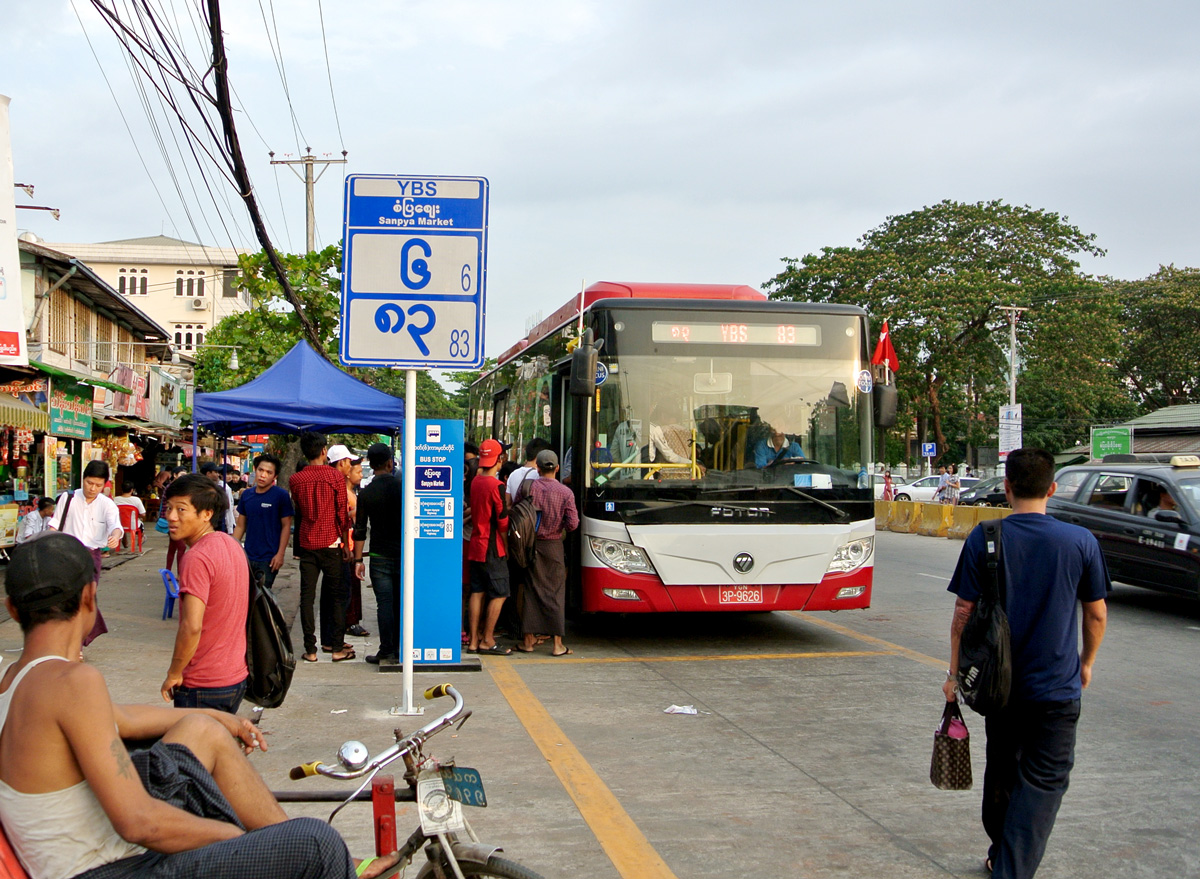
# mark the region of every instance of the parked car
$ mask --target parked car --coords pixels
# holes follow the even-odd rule
[[[876,474],[873,478],[874,499],[881,500],[884,488],[884,480],[882,474]],[[901,486],[908,485],[907,478],[893,473],[891,478],[894,492],[899,491]]]
[[[1004,487],[1004,476],[998,476],[982,480],[976,483],[968,489],[964,489],[959,496],[959,504],[966,505],[999,507],[1008,505]]]
[[[940,475],[931,475],[922,477],[904,486],[896,491],[896,500],[909,500],[923,502],[932,502],[938,487]],[[980,481],[972,477],[960,477],[960,492]]]
[[[1058,519],[1087,528],[1097,539],[1113,579],[1133,585],[1200,598],[1200,457],[1188,455],[1171,457],[1170,464],[1122,463],[1111,462],[1066,467],[1057,473],[1058,488],[1047,504],[1047,513]]]

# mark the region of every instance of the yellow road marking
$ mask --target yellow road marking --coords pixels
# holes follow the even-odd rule
[[[823,627],[863,642],[887,648],[891,652],[896,653],[917,662],[942,668],[946,667],[948,658],[938,659],[870,635],[863,634],[844,626],[819,618],[812,612],[789,611],[790,614],[806,622]]]
[[[725,661],[778,660],[791,659],[837,657],[841,658],[892,655],[897,651],[888,650],[884,651],[822,651],[750,654],[658,656],[596,657],[567,656],[561,657],[545,657],[517,660],[521,665],[534,664],[590,663],[604,664],[609,663],[637,663]]]
[[[511,660],[489,661],[484,663],[495,682],[575,804],[619,874],[627,879],[677,879],[673,873],[622,807],[619,801],[566,736],[513,667]]]

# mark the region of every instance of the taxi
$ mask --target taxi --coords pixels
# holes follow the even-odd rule
[[[1063,521],[1087,528],[1097,539],[1113,579],[1132,585],[1200,598],[1200,456],[1174,455],[1167,464],[1137,462],[1131,455],[1107,456],[1101,463],[1066,467],[1057,473],[1058,491],[1048,500],[1047,513]]]

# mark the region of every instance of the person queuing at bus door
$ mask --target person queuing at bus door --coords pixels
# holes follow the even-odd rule
[[[341,537],[344,550],[341,570],[342,619],[344,634],[349,634],[350,622],[349,615],[350,597],[353,587],[354,555],[350,537],[354,526],[354,509],[350,501],[352,490],[350,484],[351,473],[357,465],[360,483],[362,458],[356,456],[344,444],[336,444],[329,447],[327,453],[327,464],[343,478],[343,490],[347,503],[347,526]],[[333,638],[333,608],[328,604],[332,599],[332,592],[323,589],[320,598],[320,641],[322,652],[333,653],[336,648]]]
[[[366,662],[383,666],[399,664],[398,604],[402,566],[403,490],[395,465],[391,447],[383,443],[375,443],[367,449],[367,460],[375,475],[358,497],[353,536],[355,575],[361,581],[368,573],[363,556],[370,558],[370,583],[376,597],[379,644],[378,652],[365,656]],[[365,553],[369,529],[370,551]]]
[[[1046,515],[1047,500],[1056,491],[1054,458],[1045,450],[1026,447],[1009,452],[1005,465],[1005,493],[1013,511],[1001,525],[1001,575],[1007,585],[1006,602],[1013,650],[1011,695],[1007,706],[986,716],[986,760],[982,800],[982,821],[991,842],[984,869],[997,879],[1034,876],[1040,864],[1073,768],[1082,692],[1092,681],[1094,663],[1106,630],[1106,598],[1112,587],[1100,546],[1090,531]],[[947,591],[956,595],[950,634],[950,663],[943,689],[946,701],[956,701],[959,648],[963,632],[982,590],[981,579],[987,576],[985,534],[981,525],[968,535]],[[1079,646],[1079,607],[1082,611],[1082,651]]]
[[[530,573],[519,565],[512,559],[508,558],[510,595],[503,607],[500,620],[498,624],[498,630],[509,633],[516,638],[522,630],[521,625],[521,610],[523,606],[525,589],[528,585]],[[536,436],[524,445],[525,463],[517,467],[513,467],[505,479],[504,473],[510,466],[507,462],[501,470],[501,475],[505,483],[510,506],[518,500],[523,485],[527,489],[529,484],[538,478],[537,455],[542,451],[550,448],[549,441]]]
[[[357,576],[353,559],[345,563],[343,574],[348,584],[347,594],[346,633],[358,637],[369,637],[371,633],[362,626],[362,587],[361,578]],[[351,466],[346,478],[351,531],[346,538],[353,554],[355,550],[353,534],[356,518],[357,504],[363,481],[363,471],[362,458],[358,458]]]
[[[189,474],[172,482],[163,500],[163,511],[172,537],[183,541],[188,547],[180,581],[181,612],[171,661],[160,690],[163,699],[180,708],[207,708],[236,714],[244,695],[248,672],[246,664],[246,620],[249,606],[250,570],[243,548],[231,535],[215,531],[211,522],[224,518],[226,499],[220,485],[199,474]]]
[[[328,645],[333,648],[332,661],[337,662],[355,659],[353,647],[344,643],[345,625],[344,584],[342,578],[342,561],[351,556],[344,540],[349,524],[345,476],[333,467],[326,466],[327,456],[326,436],[316,432],[304,432],[300,438],[300,448],[308,464],[290,477],[289,486],[298,523],[296,531],[301,580],[300,612],[304,641],[303,661],[318,661],[315,608],[318,580],[321,580],[321,608],[328,609],[331,619]]]
[[[508,524],[505,486],[497,477],[502,463],[503,449],[499,441],[490,438],[480,445],[479,470],[471,485],[472,536],[468,552],[470,568],[469,633],[468,653],[508,655],[512,650],[496,643],[494,633],[505,600],[509,594],[509,577],[506,556],[506,537]]]
[[[803,459],[805,455],[799,443],[788,438],[784,431],[771,426],[769,435],[759,440],[754,447],[755,466],[760,469],[793,459]]]
[[[535,553],[522,612],[522,630],[523,642],[517,649],[526,653],[534,652],[538,635],[550,635],[553,639],[551,656],[564,656],[574,652],[563,644],[565,629],[566,566],[563,542],[565,532],[578,528],[579,520],[573,492],[556,479],[559,467],[558,456],[548,448],[537,455],[536,462],[540,478],[529,483],[528,487],[537,509],[541,511],[535,538]]]
[[[0,821],[23,867],[32,878],[100,875],[108,879],[160,876],[269,876],[273,879],[356,879],[356,868],[338,832],[316,818],[288,818],[246,756],[256,749],[268,750],[263,733],[249,720],[213,710],[113,704],[103,675],[96,667],[64,659],[77,654],[97,612],[91,557],[75,538],[60,534],[45,534],[14,549],[4,585],[8,609],[24,636],[21,654],[0,679],[0,725],[4,744],[0,755]],[[361,877],[368,879],[392,868],[399,856],[392,854],[364,866]],[[159,740],[148,750],[127,751],[126,740]]]
[[[227,482],[222,478],[226,468],[213,462],[209,462],[201,466],[200,472],[216,484],[221,486],[226,500],[225,512],[220,517],[213,520],[214,530],[232,534],[236,526],[235,502],[232,491]]]
[[[245,552],[256,575],[262,578],[263,584],[268,589],[272,588],[278,572],[283,565],[295,515],[290,494],[275,483],[282,462],[271,454],[261,454],[253,460],[255,482],[254,487],[243,492],[237,502],[237,518],[233,536],[239,542],[244,540]]]
[[[23,517],[16,539],[18,545],[46,531],[55,512],[56,504],[55,499],[51,497],[40,497],[37,503],[36,509],[32,510]]]
[[[115,499],[119,513],[121,507],[130,507],[137,511],[137,515],[133,520],[133,524],[138,531],[144,530],[144,518],[146,514],[146,508],[141,498],[135,495],[132,481],[127,480],[123,483],[121,492]],[[134,535],[130,533],[123,536],[124,545],[131,551],[134,544]]]
[[[525,454],[525,463],[513,471],[509,476],[506,482],[508,494],[511,502],[515,502],[518,498],[518,489],[525,480],[538,478],[539,473],[536,463],[537,456],[542,451],[550,448],[550,443],[543,438],[535,437],[526,443],[524,450]]]
[[[113,550],[119,548],[123,531],[117,506],[113,500],[102,493],[110,475],[109,465],[102,461],[90,461],[84,469],[80,489],[59,496],[55,515],[47,527],[76,537],[91,553],[97,587],[100,577],[104,549]],[[101,612],[97,605],[94,628],[84,639],[83,646],[87,646],[98,636],[108,631]]]
[[[468,616],[470,600],[470,568],[468,552],[473,531],[470,502],[471,484],[479,468],[478,447],[466,442],[464,446],[464,474],[462,511],[463,515],[462,538],[462,598],[461,643],[464,649],[470,640]]]

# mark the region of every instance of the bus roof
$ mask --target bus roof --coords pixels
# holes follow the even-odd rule
[[[499,356],[497,365],[502,365],[536,342],[556,331],[579,315],[581,301],[586,312],[596,301],[608,299],[662,299],[767,301],[766,295],[751,287],[744,285],[620,282],[600,281],[587,287],[580,296],[575,296],[536,326],[522,339]]]

